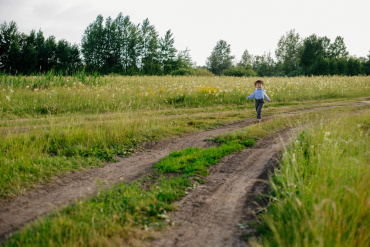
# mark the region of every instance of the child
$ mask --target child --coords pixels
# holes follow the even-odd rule
[[[247,100],[252,99],[255,97],[255,106],[257,114],[257,121],[261,122],[261,114],[262,108],[264,104],[264,98],[266,98],[270,103],[271,101],[263,88],[263,81],[261,80],[257,80],[254,84],[254,85],[256,88],[256,89],[251,95],[247,97]]]

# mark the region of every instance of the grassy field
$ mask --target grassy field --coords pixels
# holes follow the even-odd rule
[[[244,100],[253,90],[255,78],[203,77],[122,77],[118,76],[96,77],[77,76],[73,77],[60,77],[49,75],[30,77],[15,77],[3,75],[0,79],[0,128],[1,133],[0,152],[0,199],[5,200],[23,193],[40,183],[51,181],[54,176],[78,170],[101,166],[106,162],[114,161],[117,156],[128,156],[146,142],[156,141],[187,133],[211,128],[248,118],[255,118],[254,103]],[[124,241],[133,243],[147,234],[138,229],[147,227],[154,228],[161,225],[166,217],[166,211],[171,210],[171,202],[182,196],[193,180],[207,174],[206,167],[216,162],[220,157],[214,155],[220,152],[225,155],[250,145],[250,141],[265,137],[283,129],[313,122],[328,122],[322,128],[334,128],[316,131],[313,127],[302,133],[297,143],[303,143],[317,132],[342,133],[343,126],[352,126],[357,134],[362,133],[362,142],[369,140],[369,114],[366,106],[357,108],[362,113],[353,117],[353,110],[347,107],[360,100],[369,99],[370,77],[299,77],[295,78],[265,78],[265,88],[273,103],[264,105],[263,116],[276,115],[275,119],[253,127],[220,136],[215,139],[227,151],[190,149],[174,154],[168,158],[176,158],[195,161],[204,156],[204,152],[211,152],[208,160],[200,160],[187,174],[183,168],[166,166],[164,161],[156,166],[157,175],[129,185],[121,184],[87,201],[83,200],[28,227],[21,233],[15,235],[7,245],[12,246],[35,243],[35,245],[67,245],[71,243],[97,245],[120,243]],[[293,237],[274,232],[273,220],[264,219],[267,236],[275,240],[259,240],[253,243],[259,245],[288,243]],[[284,157],[282,172],[285,166],[307,152],[295,142]],[[286,112],[341,104],[340,108],[326,109],[313,113],[308,112],[288,117]],[[365,160],[356,160],[361,165],[369,163],[368,151],[361,149],[351,153],[361,156]],[[285,195],[284,188],[277,187],[283,183],[277,175],[274,190],[278,199],[280,194]],[[295,224],[303,223],[304,217],[290,226],[296,239],[301,239],[297,232],[306,232],[305,229],[294,231]],[[368,217],[364,228],[358,227],[358,221],[349,222],[356,231],[365,231],[368,227]],[[171,180],[162,179],[167,172],[180,174]],[[343,188],[356,191],[356,187],[343,180]],[[360,194],[366,198],[362,210],[368,212],[368,194]],[[316,210],[316,199],[308,204]],[[91,219],[99,216],[95,224],[91,226]],[[316,236],[313,229],[306,239]],[[322,244],[320,239],[313,238],[315,242],[306,242]],[[322,157],[332,156],[328,149]],[[365,185],[364,177],[355,177]],[[364,233],[361,241],[368,239],[369,235]],[[363,165],[360,172],[370,172]],[[347,160],[355,163],[356,156]],[[324,207],[333,203],[322,203]],[[337,147],[333,138],[332,146]],[[312,142],[314,147],[322,147]],[[332,188],[325,184],[329,192]],[[337,121],[339,115],[343,121]]]
[[[0,79],[0,119],[16,119],[20,117],[43,117],[48,115],[75,114],[89,114],[135,111],[141,109],[152,111],[166,109],[188,107],[195,107],[199,108],[218,105],[245,105],[245,98],[254,90],[253,83],[257,78],[204,77],[125,77],[117,76],[95,77],[63,77],[51,76],[18,77],[3,75]],[[266,78],[264,87],[274,102],[290,102],[329,99],[348,98],[368,96],[370,77],[297,77],[295,78]]]
[[[106,161],[113,161],[116,155],[127,156],[143,142],[153,141],[184,133],[215,127],[242,119],[254,117],[253,102],[246,102],[245,98],[252,92],[254,78],[204,77],[87,77],[80,75],[73,77],[60,77],[49,75],[30,77],[18,77],[3,75],[0,79],[0,126],[1,130],[0,157],[0,197],[5,198],[21,194],[39,182],[49,181],[53,176],[80,169],[100,166]],[[296,109],[303,109],[335,102],[350,102],[353,98],[368,96],[370,77],[299,77],[295,78],[266,78],[266,91],[274,103],[265,105],[264,115],[277,114]]]

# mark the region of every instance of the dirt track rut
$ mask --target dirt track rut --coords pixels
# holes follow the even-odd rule
[[[254,211],[259,208],[254,199],[258,193],[265,193],[268,188],[267,184],[262,182],[256,183],[261,179],[267,179],[268,170],[277,164],[277,156],[278,150],[282,149],[287,143],[293,131],[291,131],[269,137],[258,142],[254,147],[226,157],[218,164],[212,167],[209,175],[206,179],[206,183],[189,194],[176,204],[179,205],[179,210],[170,213],[171,220],[180,226],[173,227],[161,235],[158,235],[155,240],[151,243],[151,246],[190,246],[195,247],[200,246],[247,246],[247,242],[242,239],[242,234],[248,231],[248,222],[254,218]]]
[[[206,147],[210,144],[204,140],[208,137],[247,126],[255,122],[255,119],[247,119],[243,121],[212,130],[194,133],[173,139],[160,142],[147,148],[147,150],[133,155],[127,158],[122,158],[117,162],[108,164],[101,168],[97,168],[73,173],[57,177],[52,183],[45,185],[41,185],[36,189],[18,197],[9,202],[0,202],[0,239],[4,239],[5,236],[25,224],[61,206],[66,205],[74,201],[78,198],[92,196],[97,193],[98,187],[97,179],[99,179],[106,185],[114,184],[124,181],[131,181],[145,174],[150,167],[171,152],[176,150],[180,150],[190,146],[199,147]],[[218,173],[218,178],[214,178],[217,184],[221,181],[225,180],[223,170],[229,167],[231,172],[238,171],[240,163],[242,167],[250,165],[250,169],[258,169],[255,165],[251,166],[251,163],[245,164],[245,162],[259,163],[267,162],[271,156],[266,153],[276,153],[276,147],[272,146],[263,151],[264,155],[259,155],[255,150],[262,144],[258,144],[255,148],[246,150],[241,153],[246,156],[231,156],[225,159],[236,159],[228,164],[226,168],[222,165],[216,167],[223,167]],[[239,172],[244,174],[242,179],[231,180],[226,184],[219,188],[218,196],[225,197],[224,204],[227,205],[232,204],[241,199],[234,195],[245,194],[249,187],[253,185],[252,178],[256,178],[254,175],[261,173],[242,170]],[[220,213],[214,212],[215,215],[227,213],[230,208],[225,207],[225,209],[220,208]],[[200,204],[213,205],[212,200],[218,200],[216,196],[216,199],[209,198],[207,202],[199,202]],[[309,109],[311,111],[326,108],[328,107]],[[291,114],[296,114],[307,110],[288,113]],[[239,180],[243,180],[243,185],[239,184]],[[263,118],[267,120],[273,116]],[[249,161],[252,159],[256,159],[256,161]],[[227,199],[223,194],[227,194]],[[230,222],[230,228],[233,223]],[[216,175],[212,175],[211,179]],[[213,180],[209,180],[211,184]]]
[[[31,191],[25,195],[17,197],[9,203],[3,203],[0,206],[0,236],[2,237],[18,228],[24,224],[41,216],[60,206],[70,203],[81,197],[91,196],[97,193],[98,187],[97,179],[100,179],[105,185],[114,184],[123,181],[131,181],[145,174],[148,168],[173,151],[183,149],[190,146],[201,147],[205,147],[210,144],[204,140],[208,137],[247,126],[256,120],[248,119],[243,121],[216,129],[207,131],[194,133],[158,143],[146,151],[134,154],[127,158],[120,158],[119,162],[110,163],[103,167],[84,171],[77,172],[62,176],[56,178],[54,182],[46,185],[41,185],[38,189]]]

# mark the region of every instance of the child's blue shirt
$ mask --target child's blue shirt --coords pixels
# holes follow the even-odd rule
[[[251,95],[246,98],[251,99],[255,98],[254,97],[258,100],[265,98],[269,101],[271,101],[267,95],[266,94],[265,90],[263,89],[256,89]]]

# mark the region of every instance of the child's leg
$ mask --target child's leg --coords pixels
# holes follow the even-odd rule
[[[256,105],[255,103],[257,114],[257,119],[261,119],[261,112],[264,104],[264,100],[256,100]]]

